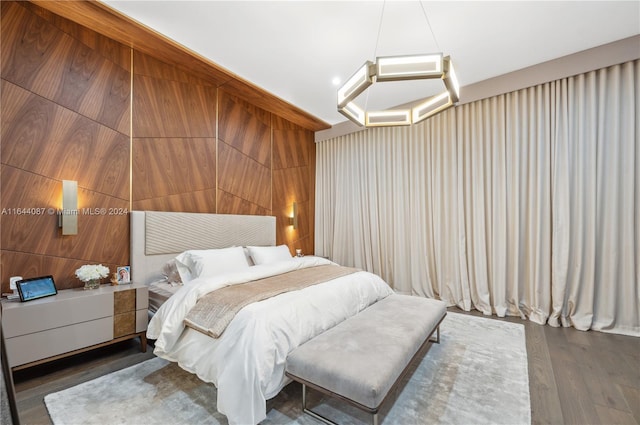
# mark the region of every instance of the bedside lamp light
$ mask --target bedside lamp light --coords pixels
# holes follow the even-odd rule
[[[289,225],[293,226],[293,229],[297,229],[298,225],[298,219],[297,204],[295,201],[293,204],[293,212],[291,217],[289,217]]]
[[[62,210],[59,215],[59,226],[62,230],[62,235],[77,235],[78,215],[78,205],[77,190],[78,186],[77,181],[63,180],[62,183]]]

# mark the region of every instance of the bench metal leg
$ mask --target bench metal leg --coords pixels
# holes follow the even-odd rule
[[[320,421],[328,425],[339,425],[327,418],[311,410],[306,407],[306,385],[302,383],[302,408],[303,412]],[[379,425],[379,416],[377,412],[373,414],[372,413],[373,425]]]
[[[440,342],[440,326],[437,326],[436,331],[436,336],[434,340],[433,336],[428,340],[431,342],[433,342],[439,344]]]
[[[324,423],[328,425],[339,425],[334,422],[323,416],[311,410],[306,407],[306,385],[302,383],[302,408],[303,412]]]

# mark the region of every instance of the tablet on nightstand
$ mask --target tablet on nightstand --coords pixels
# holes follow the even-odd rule
[[[23,302],[41,298],[56,295],[57,291],[53,278],[51,275],[47,276],[25,279],[21,280],[17,282],[17,287],[21,301]]]

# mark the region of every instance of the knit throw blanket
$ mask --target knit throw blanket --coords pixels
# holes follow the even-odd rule
[[[298,290],[359,271],[358,269],[332,265],[324,265],[296,270],[282,274],[237,285],[230,286],[216,290],[200,298],[197,303],[190,311],[184,321],[185,326],[192,328],[214,338],[220,337],[230,322],[241,309],[249,304],[267,299],[286,292]]]

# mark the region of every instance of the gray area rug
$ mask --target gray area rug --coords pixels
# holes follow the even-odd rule
[[[412,366],[412,372],[395,395],[381,410],[382,424],[529,424],[531,420],[524,326],[518,324],[453,313],[449,313],[441,326],[441,344],[432,344],[426,355]],[[44,397],[46,405],[54,425],[73,424],[227,424],[227,419],[216,410],[216,390],[213,385],[204,383],[195,376],[160,358],[156,358]],[[269,403],[272,408],[263,424],[314,424],[319,423],[301,412],[301,386],[293,382]],[[341,424],[371,424],[371,416],[342,403],[311,392],[308,403],[318,412]]]

